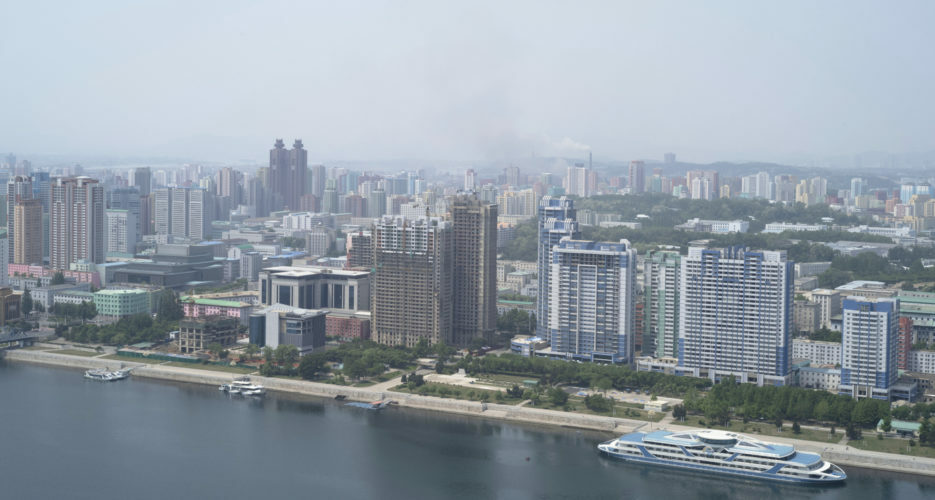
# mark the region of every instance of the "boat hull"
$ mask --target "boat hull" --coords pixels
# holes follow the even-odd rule
[[[599,448],[602,455],[621,461],[669,467],[699,472],[722,474],[751,479],[791,484],[808,485],[830,485],[841,484],[846,479],[846,475],[841,477],[836,477],[832,479],[819,479],[788,477],[776,474],[737,470],[707,465],[683,463],[651,457],[619,454]]]

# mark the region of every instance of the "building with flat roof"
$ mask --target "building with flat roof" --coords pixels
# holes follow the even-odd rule
[[[207,350],[211,344],[216,343],[226,347],[235,345],[239,323],[238,319],[222,316],[208,316],[196,318],[187,318],[180,321],[179,330],[176,341],[181,353],[193,353]]]
[[[648,253],[643,261],[643,274],[644,284],[643,288],[644,310],[642,352],[657,357],[678,357],[679,307],[681,268],[681,257],[677,251],[665,250],[657,250]]]
[[[496,268],[497,244],[497,205],[481,201],[475,194],[454,196],[450,201],[449,212],[451,221],[453,244],[453,306],[452,343],[457,346],[468,346],[476,339],[492,339],[495,333],[497,317],[496,309],[497,291]]]
[[[552,261],[552,250],[565,236],[574,239],[580,238],[574,202],[571,198],[561,197],[544,196],[540,201],[538,212],[538,246],[537,269],[538,288],[536,317],[537,321],[536,332],[539,337],[549,340],[550,330],[549,321],[550,313],[551,275],[550,268]]]
[[[220,284],[223,280],[224,272],[223,265],[215,261],[213,245],[159,244],[151,259],[134,259],[108,270],[106,280],[107,284],[118,283],[142,284],[173,288],[178,290],[198,285]]]
[[[859,296],[848,296],[843,302],[841,381],[839,393],[858,398],[890,399],[890,389],[898,379],[897,359],[898,341],[897,337],[899,300],[894,298],[870,298]]]
[[[253,309],[252,304],[237,301],[203,298],[183,297],[180,301],[184,312],[184,316],[194,318],[208,316],[221,316],[237,318],[241,324],[248,325],[249,316]]]
[[[316,267],[277,266],[266,268],[259,272],[260,304],[267,305],[279,304],[306,309],[317,309],[340,310],[352,312],[370,310],[370,272],[361,270],[349,270],[334,268]]]
[[[839,365],[841,361],[842,345],[840,342],[834,342],[816,341],[808,339],[797,338],[792,340],[792,359],[806,359],[813,365]]]
[[[124,289],[118,290],[107,289],[94,292],[94,302],[99,315],[118,317],[129,316],[137,314],[149,314],[151,310],[150,301],[151,300],[149,291],[142,289]]]
[[[674,229],[689,232],[698,232],[719,234],[740,233],[746,233],[749,228],[749,222],[742,220],[723,221],[721,220],[702,220],[698,218],[694,218],[689,220],[682,224],[676,225]]]
[[[276,304],[263,309],[250,316],[250,342],[258,345],[269,347],[274,349],[280,345],[294,345],[302,356],[325,348],[326,320],[327,311],[297,308],[280,304]]]
[[[790,367],[793,294],[792,282],[793,270],[784,251],[754,251],[739,247],[716,249],[692,247],[682,261],[679,345],[678,349],[679,367],[684,373],[696,376],[706,375],[713,380],[732,375],[742,382],[754,382],[760,385],[786,385],[790,383]]]
[[[549,325],[553,357],[563,353],[567,359],[621,363],[632,363],[635,349],[635,337],[638,333],[635,328],[636,277],[636,252],[625,239],[617,243],[564,239],[552,251],[550,307]]]
[[[911,342],[935,343],[935,293],[914,291],[900,290],[898,296],[900,303],[899,317],[911,320]]]
[[[0,326],[4,326],[10,321],[14,321],[19,319],[21,315],[21,309],[22,293],[16,292],[6,286],[0,289]]]

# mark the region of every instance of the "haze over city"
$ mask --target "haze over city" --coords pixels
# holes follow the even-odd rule
[[[854,154],[872,151],[931,158],[935,100],[928,98],[935,71],[931,58],[935,6],[930,2],[786,2],[774,5],[744,2],[565,3],[561,2],[373,2],[363,3],[217,2],[7,2],[0,11],[6,21],[0,35],[0,110],[0,150],[26,155],[143,157],[163,156],[198,161],[263,160],[274,137],[303,138],[314,162],[404,159],[490,161],[531,156],[585,157],[592,150],[596,160],[660,159],[671,150],[686,162],[753,161],[844,166]]]

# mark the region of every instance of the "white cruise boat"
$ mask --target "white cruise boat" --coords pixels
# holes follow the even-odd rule
[[[698,471],[737,475],[749,478],[801,483],[834,483],[846,480],[846,475],[842,468],[823,460],[819,454],[796,451],[793,446],[759,441],[748,436],[725,431],[700,429],[680,432],[656,431],[648,433],[636,432],[599,444],[598,449],[606,455],[623,460],[690,469]]]
[[[265,394],[266,390],[264,386],[252,383],[248,377],[244,376],[233,380],[230,384],[220,385],[219,390],[232,394],[239,394],[247,396],[261,396]]]
[[[126,369],[120,370],[110,371],[103,369],[90,369],[85,372],[85,378],[102,381],[112,381],[121,380],[127,378],[129,375],[130,370]]]

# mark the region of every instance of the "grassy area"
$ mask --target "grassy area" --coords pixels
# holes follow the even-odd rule
[[[252,367],[230,366],[211,364],[188,363],[184,362],[166,362],[164,365],[165,366],[205,370],[241,374],[250,374],[258,371]]]
[[[21,350],[38,351],[48,351],[53,349],[51,347],[45,346],[31,345],[33,346],[29,346],[21,348],[19,349]]]
[[[744,433],[754,437],[780,437],[792,439],[798,439],[829,443],[839,443],[844,436],[844,430],[839,428],[833,436],[828,431],[802,428],[799,434],[794,433],[789,423],[784,424],[781,433],[773,423],[763,422],[750,422],[745,424],[738,420],[732,420],[728,426],[704,425],[700,422],[707,423],[703,417],[695,416],[688,416],[684,423],[674,422],[672,423],[693,427],[708,427],[716,429],[721,429]]]
[[[148,364],[158,364],[163,362],[162,360],[152,359],[141,357],[126,356],[122,355],[115,354],[103,356],[99,359],[103,359],[128,362]]]
[[[574,413],[588,414],[592,415],[607,416],[654,422],[659,422],[665,417],[666,413],[652,412],[640,409],[637,409],[635,405],[626,403],[617,403],[611,411],[605,412],[598,412],[588,409],[584,402],[584,398],[577,396],[571,396],[567,404]],[[544,398],[536,408],[563,410],[563,407],[556,407],[550,403]]]
[[[99,355],[101,353],[94,351],[88,351],[72,349],[62,349],[53,351],[57,354],[61,354],[74,356],[91,357]]]
[[[521,402],[523,398],[512,398],[499,391],[494,391],[464,387],[453,385],[429,382],[410,391],[407,385],[400,385],[393,388],[393,391],[457,399],[476,401],[482,401],[482,396],[486,395],[489,402],[503,404],[517,404]],[[497,394],[501,395],[502,400],[497,399]]]
[[[910,446],[908,440],[895,438],[886,438],[881,440],[876,437],[875,433],[865,432],[862,440],[854,440],[848,441],[847,445],[863,450],[891,453],[921,457],[935,458],[935,448],[928,446],[920,446],[917,441],[916,446]]]

